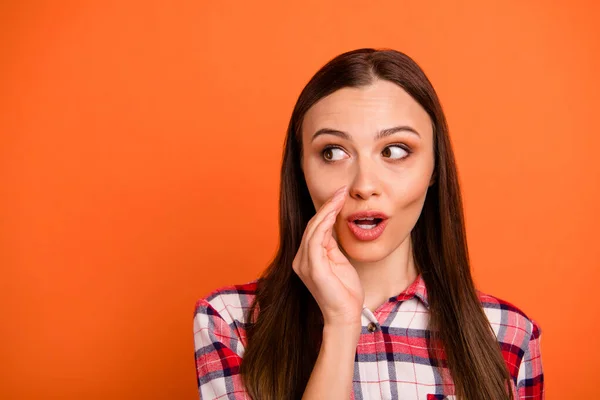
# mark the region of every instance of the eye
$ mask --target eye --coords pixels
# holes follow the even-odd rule
[[[385,148],[382,152],[383,157],[399,160],[397,159],[402,159],[408,156],[409,152],[408,150],[403,147],[399,145],[390,145]]]
[[[322,152],[322,157],[323,157],[325,161],[330,162],[338,161],[347,157],[344,157],[346,154],[341,148],[332,146],[327,146]]]

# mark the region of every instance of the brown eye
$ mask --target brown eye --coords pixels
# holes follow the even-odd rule
[[[337,161],[344,158],[345,154],[345,153],[342,149],[335,147],[327,147],[329,148],[325,148],[322,152],[322,157],[328,162],[332,162]]]
[[[382,151],[382,155],[387,158],[396,159],[400,159],[404,158],[408,155],[408,151],[402,147],[397,145],[392,145],[387,147]]]

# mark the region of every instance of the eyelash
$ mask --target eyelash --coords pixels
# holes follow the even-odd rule
[[[405,145],[398,143],[393,143],[388,145],[384,148],[393,147],[399,147],[408,153],[407,154],[406,156],[400,159],[397,159],[391,161],[393,162],[401,162],[407,158],[411,155],[412,151],[410,148]],[[340,160],[333,161],[327,160],[324,156],[324,154],[327,150],[332,149],[339,149],[343,151],[345,151],[341,146],[335,145],[326,145],[321,152],[321,157],[323,161],[330,164],[338,161]]]

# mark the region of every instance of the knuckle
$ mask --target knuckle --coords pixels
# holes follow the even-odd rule
[[[307,224],[305,228],[305,232],[309,230],[314,224],[314,223],[316,216],[316,215],[312,217],[311,217]]]
[[[292,267],[295,272],[297,273],[300,271],[301,267],[301,259],[298,257],[297,257],[293,260],[292,265]]]
[[[307,239],[308,233],[308,227],[303,233],[301,241],[300,248],[302,248],[303,244],[305,244]]]

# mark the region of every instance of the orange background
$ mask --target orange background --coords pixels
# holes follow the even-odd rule
[[[274,254],[277,242],[278,175],[285,132],[294,102],[305,83],[322,64],[341,52],[360,47],[389,47],[404,51],[420,63],[437,89],[448,117],[464,193],[468,235],[475,277],[480,289],[513,302],[541,324],[547,399],[576,399],[596,393],[598,315],[600,167],[598,126],[600,53],[599,4],[592,1],[463,1],[301,2],[285,5],[280,2],[155,1],[51,2],[4,1],[0,7],[0,284],[1,346],[0,397],[8,399],[52,398],[71,399],[197,399],[192,323],[195,300],[218,286],[254,280]]]

